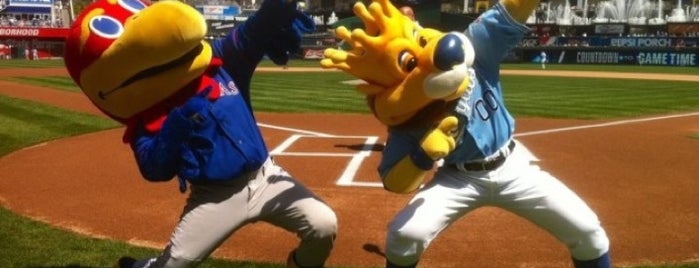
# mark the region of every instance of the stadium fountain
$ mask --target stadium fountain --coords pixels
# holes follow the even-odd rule
[[[678,0],[676,7],[672,9],[671,13],[667,18],[667,22],[699,22],[699,6],[696,5],[692,6],[687,5],[683,10],[681,3],[681,0]]]
[[[652,2],[648,0],[617,0],[605,0],[598,3],[596,10],[596,16],[592,21],[596,23],[613,23],[618,22],[627,23],[633,25],[646,25],[644,24],[655,25],[665,24],[668,22],[699,22],[699,5],[688,5],[682,8],[682,0],[677,0],[677,4],[672,10],[670,14],[663,14],[663,7],[664,1],[658,1]]]
[[[663,13],[663,0],[605,0],[597,2],[594,11],[594,18],[588,18],[588,0],[583,1],[582,16],[577,15],[571,8],[570,2],[565,0],[561,1],[561,4],[553,5],[552,2],[559,2],[559,0],[543,3],[539,11],[539,15],[538,22],[536,11],[531,14],[527,20],[527,24],[542,23],[547,24],[570,25],[588,25],[594,23],[627,23],[631,25],[656,25],[665,24],[668,22],[699,22],[699,5],[690,5],[682,6],[682,0],[678,0],[674,9],[668,14]]]
[[[540,12],[542,12],[541,21],[546,24],[571,25],[582,25],[589,24],[590,20],[584,17],[581,17],[575,14],[572,11],[569,1],[563,1],[563,4],[560,4],[552,8],[552,2],[548,2],[541,5],[545,5],[544,7],[540,8]],[[537,22],[536,13],[536,9],[528,18],[526,22],[528,24],[533,24]]]
[[[592,21],[596,23],[628,23],[634,25],[643,25],[651,22],[648,18],[653,12],[655,8],[655,4],[647,0],[632,0],[628,1],[622,0],[615,0],[613,1],[600,1],[597,6],[596,11],[596,16]],[[662,1],[658,1],[658,18],[662,18],[661,14],[662,12]]]

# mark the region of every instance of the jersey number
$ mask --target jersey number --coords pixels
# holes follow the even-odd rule
[[[491,90],[487,90],[483,92],[483,97],[475,102],[475,110],[480,118],[484,121],[486,121],[490,119],[492,115],[499,107],[497,100],[494,94]]]

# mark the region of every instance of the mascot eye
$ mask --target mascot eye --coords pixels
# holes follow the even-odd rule
[[[89,25],[90,29],[96,34],[104,38],[115,39],[119,37],[123,32],[123,27],[121,23],[117,20],[111,17],[99,15],[94,17],[90,20]]]
[[[138,0],[118,0],[118,4],[122,7],[132,12],[133,13],[137,13],[146,7],[146,5],[142,2]]]
[[[427,45],[427,41],[425,37],[424,36],[420,36],[422,37],[419,37],[419,43],[420,47],[425,47]]]
[[[407,51],[402,51],[399,56],[398,60],[399,62],[398,63],[404,71],[409,72],[416,68],[418,63],[416,58],[411,54]]]

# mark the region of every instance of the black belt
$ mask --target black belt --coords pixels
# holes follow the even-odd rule
[[[457,163],[453,164],[454,167],[460,170],[465,171],[487,171],[494,170],[501,166],[505,161],[508,155],[512,152],[516,144],[513,140],[508,145],[509,154],[501,153],[496,157],[490,160],[486,161],[473,162]]]

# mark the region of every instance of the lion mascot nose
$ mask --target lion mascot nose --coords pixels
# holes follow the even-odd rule
[[[437,68],[443,71],[447,71],[452,69],[456,65],[462,64],[465,60],[465,56],[464,43],[460,37],[453,33],[449,33],[439,40],[436,48],[434,52],[434,63]]]

